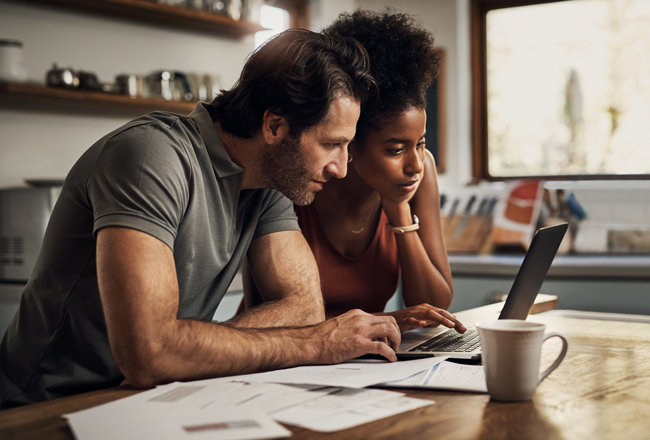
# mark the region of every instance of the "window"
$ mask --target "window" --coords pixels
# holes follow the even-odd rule
[[[473,0],[473,110],[474,176],[491,180],[537,176],[545,178],[650,178],[650,36],[650,1],[646,0]]]
[[[289,12],[283,9],[266,5],[262,5],[260,11],[260,25],[270,30],[260,31],[255,33],[255,48],[259,47],[265,41],[275,35],[289,28],[290,17]]]
[[[287,29],[299,27],[306,28],[307,24],[306,18],[307,14],[305,0],[268,0],[260,7],[260,25],[270,30],[260,31],[255,34],[255,48],[259,46],[265,41],[275,35]]]

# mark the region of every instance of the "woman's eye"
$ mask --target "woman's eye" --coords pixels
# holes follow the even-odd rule
[[[396,149],[389,149],[388,152],[393,155],[397,155],[401,154],[404,150],[403,148],[400,148]]]

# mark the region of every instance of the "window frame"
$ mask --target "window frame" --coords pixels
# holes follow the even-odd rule
[[[650,180],[650,174],[638,174],[564,175],[551,176],[553,175],[495,176],[489,175],[488,162],[488,132],[487,109],[487,58],[486,17],[488,12],[496,9],[562,2],[572,0],[471,0],[471,85],[471,119],[472,131],[471,135],[472,173],[473,180],[501,181],[523,179],[562,180]]]

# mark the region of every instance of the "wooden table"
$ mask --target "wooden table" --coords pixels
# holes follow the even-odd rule
[[[564,362],[539,386],[533,400],[525,403],[502,403],[490,401],[488,395],[439,391],[405,390],[409,396],[434,400],[436,404],[357,427],[328,434],[287,426],[293,433],[292,439],[405,439],[409,440],[426,439],[454,440],[473,439],[637,439],[650,438],[650,324],[609,321],[596,321],[545,316],[541,313],[527,320],[547,324],[547,331],[557,331],[566,335],[569,341],[569,350]],[[119,387],[8,410],[0,411],[0,439],[73,439],[67,424],[60,415],[132,395],[139,391],[126,387]],[[496,319],[501,305],[496,304],[456,314],[465,324]],[[554,338],[545,343],[542,358],[543,367],[550,365],[559,351],[560,343]]]

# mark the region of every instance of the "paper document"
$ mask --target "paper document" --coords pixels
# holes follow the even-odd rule
[[[274,419],[293,424],[299,424],[300,421],[321,418],[330,414],[338,412],[352,410],[358,407],[371,403],[376,403],[385,400],[393,399],[402,397],[403,393],[392,391],[373,389],[362,389],[340,388],[335,391],[327,395],[321,396],[283,410],[286,413],[280,418],[278,418],[279,410],[270,414]]]
[[[259,409],[250,407],[237,407],[231,402],[241,402],[258,394],[278,391],[279,386],[286,392],[289,387],[273,384],[254,384],[254,390],[246,389],[247,384],[231,382],[213,383],[208,385],[197,382],[169,384],[103,405],[62,416],[67,419],[76,440],[123,440],[148,438],[165,439],[189,439],[218,438],[224,440],[255,439],[264,439],[288,437],[292,434]],[[315,393],[310,398],[318,397],[323,394]],[[222,404],[216,404],[220,399]],[[292,400],[287,406],[293,404]]]
[[[255,410],[243,411],[230,410],[214,412],[209,411],[193,412],[169,412],[158,414],[136,411],[130,414],[121,414],[111,417],[90,416],[82,414],[71,414],[66,416],[72,432],[77,440],[121,440],[154,438],[158,440],[201,439],[239,440],[248,439],[271,439],[291,436],[291,432],[264,414]]]
[[[383,390],[349,389],[343,389],[337,398],[337,394],[332,394],[272,413],[271,416],[278,421],[322,432],[331,432],[349,428],[362,424],[422,407],[434,404],[434,401],[406,397],[401,393],[384,391],[380,394],[375,392]],[[340,404],[338,410],[336,404]]]
[[[425,388],[446,390],[465,391],[483,393],[487,393],[484,371],[482,366],[464,365],[451,362],[443,362],[432,366],[428,369],[401,380],[384,383],[379,386],[406,388]]]
[[[352,361],[334,365],[316,366],[305,366],[267,372],[232,377],[233,380],[252,382],[270,382],[288,384],[309,384],[326,386],[355,388],[359,389],[385,382],[403,379],[413,375],[445,360],[448,357],[432,357],[422,359],[394,362],[388,362],[380,361],[372,362]]]

